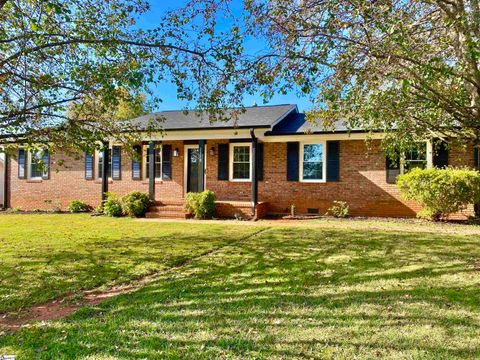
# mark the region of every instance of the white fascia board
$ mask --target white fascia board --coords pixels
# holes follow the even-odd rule
[[[243,139],[250,138],[250,129],[241,128],[243,129],[225,129],[199,130],[173,131],[161,133],[154,133],[143,138],[144,141],[164,141],[187,140],[211,140],[234,139]],[[255,128],[255,133],[258,138],[263,138],[265,132],[269,130],[269,128]]]
[[[318,140],[318,141],[335,140],[373,140],[382,139],[385,137],[385,133],[329,133],[327,134],[307,134],[285,135],[278,135],[266,136],[262,138],[262,142],[302,142]]]

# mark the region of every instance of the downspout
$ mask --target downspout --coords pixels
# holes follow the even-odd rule
[[[252,176],[251,187],[251,199],[253,216],[256,217],[256,209],[258,201],[258,185],[257,162],[257,145],[258,141],[255,135],[254,128],[250,128],[250,133],[252,144],[252,171],[251,178]]]

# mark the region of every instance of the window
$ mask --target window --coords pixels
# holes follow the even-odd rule
[[[411,170],[417,168],[423,169],[427,168],[427,151],[425,144],[423,144],[418,146],[418,148],[407,152],[404,156],[403,167],[403,173],[406,173]]]
[[[325,155],[324,148],[325,148],[323,143],[317,143],[313,144],[302,144],[301,149],[300,158],[301,156],[301,181],[321,182],[325,181]]]
[[[155,161],[154,170],[156,179],[161,179],[162,169],[161,148],[155,148],[155,156],[154,154]],[[146,148],[146,158],[145,165],[146,163],[145,174],[145,179],[149,179],[149,171],[150,157],[148,151],[148,145]]]
[[[230,180],[235,181],[251,181],[251,144],[230,144],[231,146],[230,150],[231,154],[230,175]]]
[[[103,160],[104,162],[103,155],[103,151],[99,151],[98,153],[97,151],[98,156],[97,167],[97,172],[98,176],[97,176],[100,180],[103,176]],[[111,160],[112,156],[111,155],[111,149],[109,149],[107,153],[108,153],[107,157],[108,157],[107,175],[107,179],[111,177],[111,169],[112,165]]]
[[[30,155],[30,161],[29,176],[31,179],[35,179],[46,178],[48,174],[48,149],[43,151],[31,152]]]

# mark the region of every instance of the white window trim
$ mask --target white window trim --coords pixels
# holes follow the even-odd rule
[[[433,146],[431,141],[425,141],[426,151],[426,161],[427,163],[426,167],[427,169],[432,168],[433,168]],[[404,174],[405,172],[405,154],[401,154],[400,165],[400,174]]]
[[[141,178],[145,181],[147,181],[148,180],[147,175],[149,170],[147,167],[147,162],[149,145],[143,145],[142,148],[143,155],[142,156],[142,174]],[[163,157],[162,144],[156,144],[156,150],[157,148],[160,152],[160,173],[158,177],[156,175],[155,180],[162,180],[163,176]]]
[[[252,144],[249,142],[242,143],[244,142],[240,143],[230,143],[229,146],[229,181],[234,182],[251,182],[252,180],[252,172],[253,168],[252,163]],[[247,179],[239,179],[233,178],[233,161],[234,147],[244,147],[246,146],[250,147],[249,148],[249,168],[250,166],[249,174],[249,178]]]
[[[326,141],[310,141],[308,142],[300,142],[299,161],[300,165],[299,167],[300,177],[299,175],[300,182],[313,183],[326,183],[326,169],[327,171],[326,162],[326,152],[327,150],[326,145]],[[322,179],[303,179],[304,159],[304,145],[322,145]]]
[[[104,152],[100,150],[96,150],[95,152],[94,159],[94,177],[96,180],[100,180],[103,179],[99,176],[100,174],[98,166],[99,166],[99,162],[100,154]],[[110,145],[109,149],[111,153],[112,150],[112,147]],[[107,178],[109,179],[107,180],[113,180],[111,176]],[[112,174],[112,168],[110,171],[110,174]]]
[[[33,159],[33,155],[32,151],[25,151],[27,155],[26,154],[27,160],[27,170],[26,168],[27,178],[30,180],[42,180],[45,175],[48,174],[44,171],[47,169],[44,169],[41,176],[37,176],[33,177],[32,174],[31,167]],[[48,166],[48,165],[49,164],[45,165]]]

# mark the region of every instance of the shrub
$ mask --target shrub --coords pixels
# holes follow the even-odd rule
[[[210,190],[205,191],[200,193],[188,193],[186,197],[185,206],[186,211],[194,215],[195,219],[205,219],[212,218],[215,214],[215,203],[216,197],[214,192]]]
[[[128,194],[122,198],[123,211],[129,216],[134,217],[144,217],[150,205],[150,201],[148,195],[141,192],[135,191]]]
[[[345,218],[349,216],[349,206],[346,202],[342,201],[333,201],[333,205],[327,210],[327,215],[330,215],[337,218]]]
[[[84,202],[80,200],[73,200],[69,203],[68,208],[68,210],[73,213],[75,213],[88,212],[91,208],[89,205]]]
[[[107,193],[107,198],[104,203],[103,208],[103,213],[108,216],[113,217],[119,217],[123,215],[123,212],[121,200],[114,194],[112,193]]]
[[[398,177],[397,185],[403,198],[407,200],[413,200],[419,203],[423,208],[416,216],[436,220],[445,219],[448,215],[465,209],[467,205],[479,202],[480,198],[480,173],[474,170],[450,168],[442,169],[431,168],[433,169],[415,169],[408,173]]]

